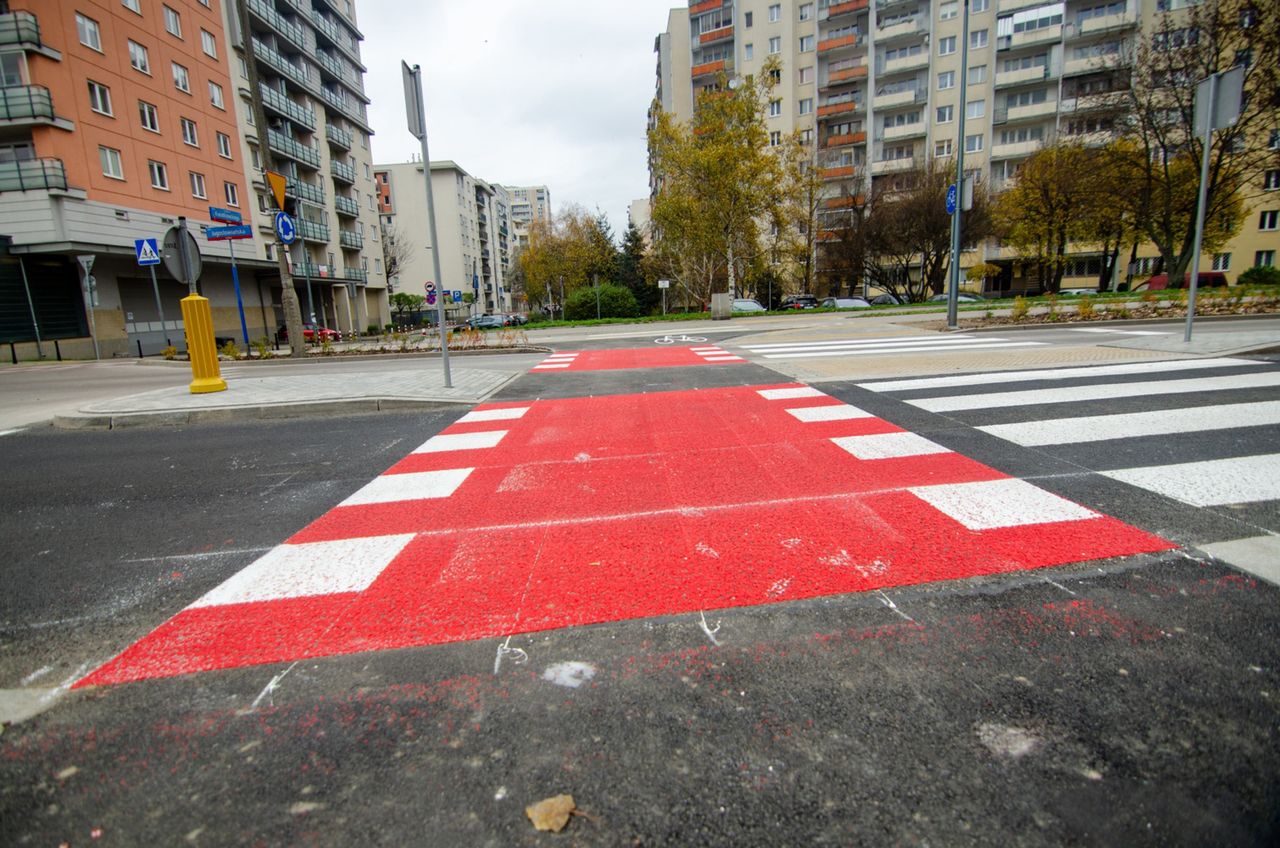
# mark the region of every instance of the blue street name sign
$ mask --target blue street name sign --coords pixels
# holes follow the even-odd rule
[[[135,251],[138,265],[143,266],[157,265],[161,263],[161,259],[158,244],[158,240],[154,238],[135,239]]]
[[[211,206],[208,211],[210,219],[213,221],[232,224],[242,224],[242,217],[240,213],[233,210]]]
[[[209,240],[221,240],[251,238],[253,234],[252,227],[248,225],[241,225],[237,226],[209,227],[206,231],[206,238]]]

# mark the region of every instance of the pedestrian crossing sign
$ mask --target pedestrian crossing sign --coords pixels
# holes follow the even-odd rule
[[[138,265],[143,266],[155,265],[160,264],[161,260],[158,248],[157,239],[151,238],[149,239],[139,239],[135,240],[135,249]]]

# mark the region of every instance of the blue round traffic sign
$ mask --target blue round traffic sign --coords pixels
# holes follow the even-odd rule
[[[275,231],[281,242],[286,245],[292,244],[296,237],[296,227],[291,217],[286,212],[278,212],[275,217],[274,222]]]
[[[946,195],[946,213],[950,215],[954,215],[957,207],[958,194],[957,187],[954,183],[949,185]]]

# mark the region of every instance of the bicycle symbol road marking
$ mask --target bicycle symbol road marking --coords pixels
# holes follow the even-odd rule
[[[696,337],[683,334],[675,337],[669,335],[654,339],[654,343],[666,345],[677,342],[698,343],[702,343],[707,341],[707,337]]]

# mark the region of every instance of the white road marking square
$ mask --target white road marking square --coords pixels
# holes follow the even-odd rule
[[[559,363],[541,364],[535,367],[531,370],[551,370],[568,368],[573,363],[567,362]]]
[[[873,417],[870,413],[848,404],[836,404],[810,407],[792,408],[785,410],[801,422],[809,423],[866,418]]]
[[[690,348],[694,353],[717,352],[723,349],[719,347],[713,346],[703,346],[699,347],[692,347]]]
[[[805,386],[801,387],[758,390],[758,394],[767,400],[777,400],[818,397],[826,397],[826,393],[811,387]]]
[[[529,411],[530,407],[505,408],[484,410],[473,410],[462,417],[455,423],[470,423],[518,419],[522,417]]]
[[[350,506],[405,501],[445,498],[453,494],[474,469],[464,468],[433,471],[381,475],[339,504],[339,506]]]
[[[1203,507],[1280,499],[1280,453],[1236,458],[1114,470],[1100,472],[1104,476],[1140,487],[1191,505]]]
[[[831,439],[835,444],[861,460],[873,460],[939,454],[953,452],[946,448],[912,432],[899,432],[882,434],[840,437]]]
[[[1098,513],[1039,488],[1021,479],[1012,479],[909,488],[910,492],[970,530],[981,530],[1098,518]]]
[[[460,450],[492,448],[499,444],[508,431],[504,430],[495,430],[470,433],[435,435],[412,452],[416,454]]]
[[[742,358],[735,355],[728,355],[724,356],[709,356],[705,358],[705,362],[733,362],[744,361]]]
[[[568,354],[556,354],[550,355],[543,361],[565,361],[574,359],[580,354],[576,353],[572,353]]]
[[[414,538],[414,534],[396,535],[278,546],[193,603],[189,608],[195,608],[345,593],[359,592],[369,587],[374,581]]]

